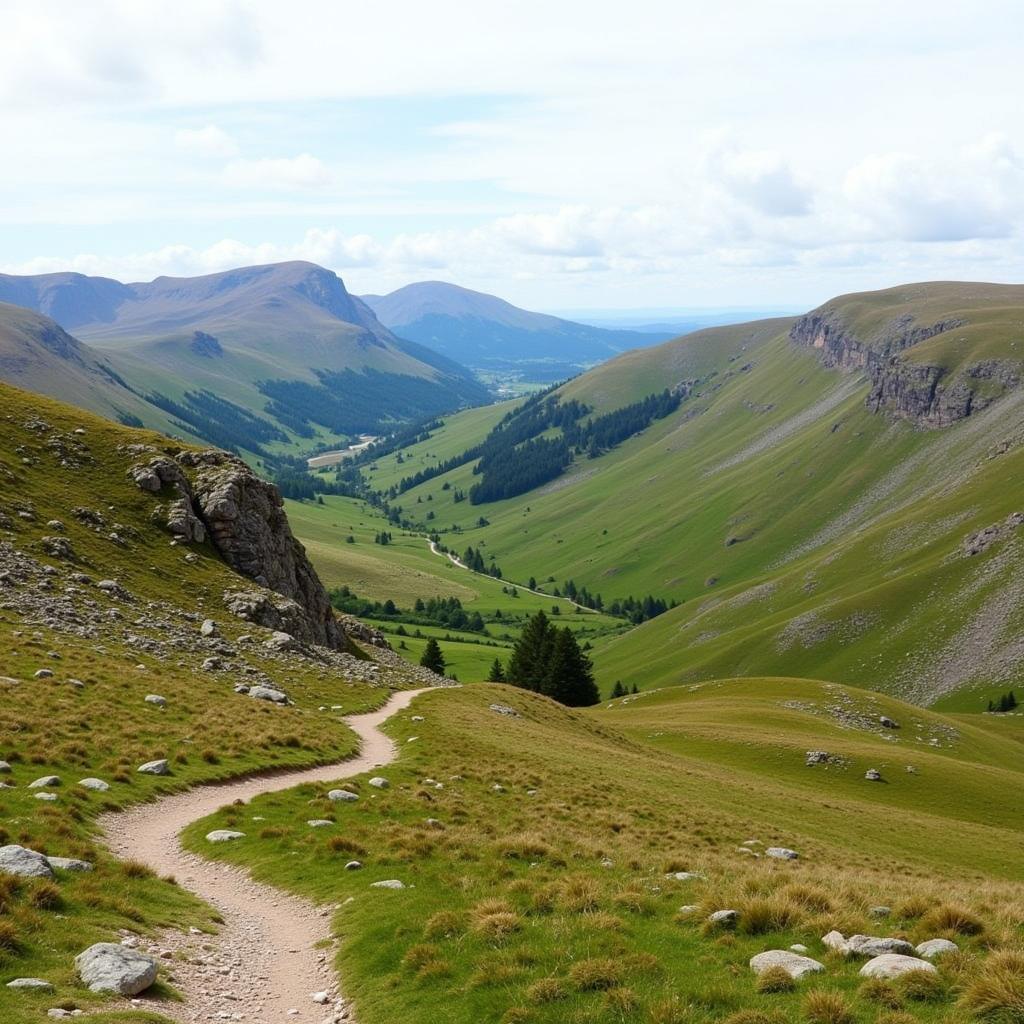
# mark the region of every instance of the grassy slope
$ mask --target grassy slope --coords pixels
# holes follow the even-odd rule
[[[567,384],[563,392],[605,410],[680,379],[704,379],[678,412],[599,460],[578,462],[561,480],[512,500],[477,507],[451,501],[455,488],[467,490],[475,479],[468,465],[400,496],[406,512],[415,515],[431,495],[436,527],[462,529],[460,539],[493,554],[509,578],[572,578],[608,599],[650,593],[682,602],[682,607],[598,647],[596,664],[605,687],[620,678],[644,687],[707,678],[764,673],[841,679],[928,703],[965,692],[959,707],[981,709],[988,697],[1022,681],[1017,651],[1024,629],[1018,585],[1024,552],[1012,534],[975,559],[959,555],[965,535],[1001,521],[1024,505],[1017,483],[1024,468],[1024,405],[1018,392],[950,429],[925,431],[865,409],[866,382],[822,367],[814,353],[790,343],[785,320],[703,331],[657,348],[628,354]],[[920,324],[955,315],[972,323],[912,349],[907,358],[932,358],[937,348],[954,348],[957,365],[983,358],[1015,358],[1024,306],[1006,306],[1017,292],[996,286],[930,285],[842,298],[831,305],[867,340],[896,318],[915,310]],[[417,466],[431,449],[448,449],[447,426],[411,454]],[[383,459],[375,483],[393,481],[395,467]],[[452,419],[463,442],[469,424]],[[474,525],[482,512],[491,525]]]
[[[69,569],[100,579],[116,578],[133,596],[126,604],[77,584],[105,610],[137,621],[140,636],[171,640],[164,622],[173,608],[193,616],[181,628],[190,636],[207,615],[218,621],[225,642],[240,647],[243,659],[286,687],[296,706],[281,709],[233,693],[234,678],[200,670],[206,652],[189,643],[172,656],[134,646],[104,631],[83,638],[23,616],[18,612],[20,583],[0,583],[0,758],[10,762],[13,788],[0,790],[0,842],[19,843],[55,855],[84,857],[97,863],[94,873],[61,877],[57,904],[40,907],[39,884],[25,883],[13,889],[0,878],[0,982],[28,974],[50,978],[57,986],[56,996],[28,997],[0,988],[0,1020],[14,1024],[38,1019],[38,1009],[65,1000],[92,1007],[101,1000],[75,987],[71,960],[88,943],[116,937],[115,929],[145,930],[170,923],[209,926],[211,911],[168,882],[131,873],[97,846],[92,820],[102,811],[202,781],[236,775],[260,767],[309,765],[341,758],[353,749],[351,732],[320,705],[337,705],[347,711],[376,707],[387,691],[346,679],[310,661],[263,659],[259,645],[238,645],[239,635],[261,631],[224,613],[221,593],[239,581],[208,546],[198,548],[199,560],[192,565],[149,520],[157,499],[137,489],[124,474],[133,457],[118,448],[127,443],[167,443],[156,435],[132,430],[0,384],[0,511],[11,520],[0,539],[56,568],[54,598],[61,596]],[[42,552],[40,538],[58,532],[49,522],[59,518],[78,558],[71,566]],[[55,804],[38,801],[25,784],[48,773],[62,777]],[[71,510],[82,505],[107,516],[107,531],[95,532],[78,523]],[[172,775],[162,779],[135,773],[136,765],[159,756],[172,759]],[[61,466],[53,441],[78,446],[79,468]],[[85,776],[98,776],[112,784],[108,793],[92,793],[75,784]],[[169,703],[163,711],[143,701],[146,693],[164,694]],[[115,526],[129,546],[114,544],[106,533]],[[54,671],[53,679],[34,679],[40,667]],[[18,511],[32,511],[32,521],[19,518]],[[33,429],[39,419],[49,427]]]
[[[780,1021],[800,1019],[801,1001],[809,988],[842,993],[857,1023],[875,1021],[879,1007],[859,989],[858,964],[826,955],[819,938],[831,928],[922,939],[942,930],[974,952],[984,944],[943,929],[934,910],[949,901],[979,914],[989,946],[1020,943],[1019,846],[1024,816],[1014,800],[985,800],[984,793],[1012,793],[1021,784],[1019,727],[1013,737],[913,708],[871,693],[805,681],[762,678],[647,694],[582,714],[508,687],[479,686],[425,695],[387,727],[404,751],[383,793],[354,782],[363,799],[353,805],[328,805],[320,787],[262,798],[243,810],[229,808],[188,830],[187,843],[204,853],[252,867],[257,875],[340,907],[334,922],[345,986],[364,1024],[512,1022],[713,1022],[738,1009],[781,1012]],[[792,994],[758,995],[745,961],[754,953],[803,941],[828,970]],[[781,706],[795,697],[819,710],[839,701],[864,712],[891,714],[903,725],[895,741],[866,730],[839,730],[829,716]],[[281,833],[211,850],[201,835],[259,814]],[[977,972],[977,961],[967,957],[947,967],[940,1000],[906,1006],[918,1020],[952,1019],[948,982]],[[736,845],[750,838],[798,849],[802,859],[788,864],[741,854]],[[724,907],[742,912],[736,936],[700,928],[706,913]],[[804,767],[806,749],[825,749],[850,759],[848,769]],[[303,824],[312,806],[337,820],[337,828],[312,835]],[[369,888],[372,882],[395,877],[411,887],[398,892]],[[885,922],[871,921],[867,908],[884,903],[895,910]],[[487,709],[493,700],[514,706],[522,717],[503,717]],[[676,882],[664,872],[698,870],[707,880]],[[863,780],[864,765],[883,767],[886,785]],[[354,855],[365,865],[359,873],[342,870]],[[679,913],[681,903],[699,906],[692,914]]]

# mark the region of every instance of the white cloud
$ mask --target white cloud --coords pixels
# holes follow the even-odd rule
[[[239,149],[237,141],[217,125],[209,124],[202,128],[194,129],[180,129],[175,134],[175,143],[179,148],[203,157],[219,157],[223,158],[235,156]]]
[[[764,150],[756,151],[731,150],[715,154],[710,163],[709,171],[713,179],[735,198],[758,212],[768,216],[791,217],[810,213],[812,195],[810,189],[799,181],[786,159],[777,152]]]
[[[331,183],[331,173],[322,161],[307,152],[292,158],[237,159],[227,164],[223,172],[223,181],[230,186],[244,188],[292,189],[320,188]]]

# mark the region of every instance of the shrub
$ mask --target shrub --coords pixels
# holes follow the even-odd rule
[[[616,894],[613,899],[617,905],[632,913],[649,916],[655,912],[656,906],[655,901],[643,892],[635,889],[626,889]]]
[[[430,944],[423,943],[410,946],[402,958],[403,965],[413,969],[419,969],[437,958],[439,951],[437,947]]]
[[[501,1024],[524,1024],[532,1019],[532,1013],[529,1008],[516,1006],[508,1008],[503,1015],[501,1019]]]
[[[768,968],[759,974],[756,981],[756,991],[760,993],[769,994],[793,991],[796,987],[796,983],[793,977],[782,967],[777,965]]]
[[[807,994],[803,1003],[803,1009],[804,1017],[812,1024],[853,1024],[855,1018],[845,998],[840,993],[826,990],[814,990]]]
[[[786,1017],[778,1011],[765,1011],[754,1009],[743,1009],[735,1012],[722,1019],[721,1024],[786,1024]]]
[[[899,989],[908,999],[918,1002],[931,1002],[938,1001],[944,998],[946,994],[945,985],[936,973],[921,969],[909,971],[901,975],[895,980]]]
[[[967,936],[980,935],[984,930],[984,924],[977,916],[964,908],[947,904],[943,904],[927,913],[921,922],[922,928],[932,932],[940,932],[947,931]]]
[[[261,829],[258,837],[265,839],[282,837],[287,834],[287,830],[285,828],[278,826],[268,826]]]
[[[803,908],[816,913],[831,913],[834,909],[834,904],[828,893],[820,887],[801,883],[793,883],[785,887],[782,891],[783,895]]]
[[[990,956],[975,979],[968,984],[960,1001],[962,1006],[978,1017],[993,1024],[1019,1024],[1024,1018],[1024,953],[1017,951],[1000,951]]]
[[[530,1002],[537,1004],[545,1004],[559,1001],[565,998],[567,994],[563,983],[559,978],[549,977],[536,981],[526,989],[526,995]]]
[[[569,977],[579,991],[594,991],[610,989],[616,986],[621,978],[621,967],[618,961],[608,958],[589,958],[578,962],[569,970]]]

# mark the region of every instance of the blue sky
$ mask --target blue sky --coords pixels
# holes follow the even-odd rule
[[[71,269],[135,280],[285,259],[312,259],[340,272],[352,290],[381,292],[423,278],[451,280],[538,309],[812,305],[836,293],[937,277],[1024,281],[1024,139],[1019,109],[1024,79],[1019,53],[1024,19],[1019,3],[981,0],[973,5],[899,0],[832,3],[780,0],[774,3],[560,2],[314,2],[46,3],[6,0],[0,46],[0,115],[6,147],[0,165],[0,270],[18,273]]]

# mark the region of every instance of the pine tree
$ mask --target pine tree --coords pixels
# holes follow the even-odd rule
[[[619,698],[627,695],[628,691],[621,681],[617,679],[611,692],[611,698]]]
[[[571,629],[567,627],[556,631],[555,639],[548,662],[545,683],[542,691],[564,705],[572,707],[592,706],[600,701],[600,695],[594,680],[590,659],[582,653]]]
[[[428,641],[423,654],[420,660],[420,665],[429,669],[442,676],[446,666],[446,662],[439,644],[435,638],[431,637]]]
[[[518,686],[537,692],[541,692],[548,675],[547,669],[556,633],[543,611],[538,611],[536,615],[527,620],[522,632],[513,649],[506,673],[508,681]]]
[[[490,682],[506,682],[506,677],[505,672],[500,659],[496,657],[490,669],[487,679]]]
[[[634,694],[638,694],[639,692],[638,687],[636,683],[634,683],[632,687],[631,693]]]

